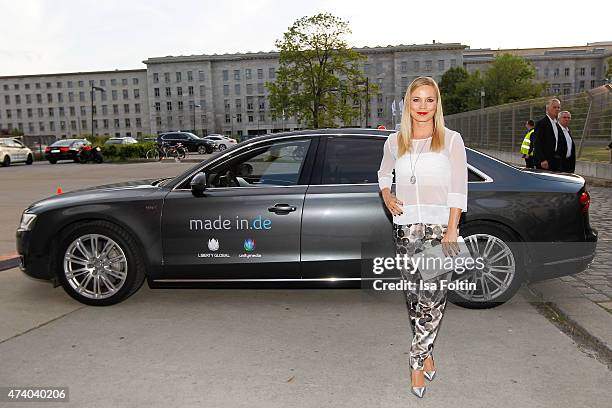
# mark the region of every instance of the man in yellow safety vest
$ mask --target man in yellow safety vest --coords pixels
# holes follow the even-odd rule
[[[528,168],[535,168],[535,165],[533,155],[533,144],[531,140],[531,137],[534,131],[534,127],[535,125],[534,121],[530,119],[525,124],[527,132],[522,143],[520,151],[522,156],[525,160],[526,166]]]

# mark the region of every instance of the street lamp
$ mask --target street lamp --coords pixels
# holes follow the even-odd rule
[[[92,85],[91,90],[91,121],[92,119],[91,127],[92,131],[91,135],[92,139],[93,144],[94,132],[94,92],[97,91],[105,92],[105,89],[103,88]]]
[[[196,125],[196,121],[195,116],[196,118],[195,108],[199,108],[202,106],[199,104],[194,104],[193,115],[193,131],[197,136]]]
[[[355,84],[360,85],[365,85],[366,91],[366,98],[365,117],[365,127],[368,128],[369,126],[368,122],[369,118],[369,77],[365,77],[365,81],[358,82]]]

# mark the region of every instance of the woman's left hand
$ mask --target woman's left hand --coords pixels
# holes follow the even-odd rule
[[[447,256],[453,256],[458,255],[460,251],[457,241],[459,233],[457,228],[453,229],[449,228],[443,237],[441,241],[443,253]]]

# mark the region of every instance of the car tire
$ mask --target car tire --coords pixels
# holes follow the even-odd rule
[[[61,234],[55,251],[55,255],[58,280],[68,295],[82,303],[94,306],[106,306],[118,303],[126,299],[137,291],[143,285],[146,275],[146,270],[139,246],[135,240],[127,231],[113,223],[100,220],[74,224],[70,226]],[[94,256],[94,246],[97,246],[98,258]]]
[[[25,163],[27,164],[25,165],[32,165],[34,160],[33,161],[33,157],[32,154],[28,154],[27,159]]]
[[[56,164],[57,162],[57,160],[53,159],[49,159],[49,163],[52,164]]]
[[[7,153],[4,158],[1,164],[3,167],[7,167],[10,166],[11,161],[9,156]]]
[[[467,271],[460,275],[455,272],[453,279],[465,280],[476,283],[476,290],[472,292],[468,290],[448,290],[448,298],[450,302],[462,307],[470,309],[486,309],[496,307],[510,300],[517,292],[524,280],[525,274],[524,247],[516,233],[509,228],[501,224],[481,221],[464,224],[459,231],[474,258],[481,256],[485,263],[485,267],[481,270]]]
[[[206,146],[204,145],[199,145],[197,149],[198,154],[204,154],[208,153],[208,150]]]
[[[218,146],[218,150],[221,151],[226,150],[227,148],[227,146],[223,144],[219,144]]]

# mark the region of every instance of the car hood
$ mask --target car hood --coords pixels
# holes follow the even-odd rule
[[[163,179],[155,178],[102,185],[71,191],[46,198],[33,203],[26,210],[27,212],[38,213],[52,209],[63,208],[68,206],[99,203],[107,203],[115,201],[122,201],[142,199],[149,200],[161,199],[168,191],[158,186],[158,182]]]
[[[585,184],[585,179],[579,175],[571,173],[560,173],[542,169],[523,169],[522,171],[538,178],[546,180],[551,180],[565,182],[575,184]]]

